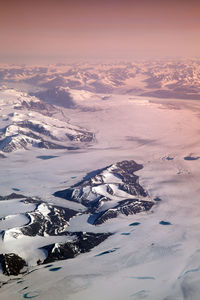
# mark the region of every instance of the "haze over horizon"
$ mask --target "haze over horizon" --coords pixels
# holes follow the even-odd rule
[[[194,0],[190,1],[167,1],[169,2],[148,0],[135,1],[125,0],[122,2],[117,0],[97,1],[91,0],[79,1],[81,0],[67,1],[63,0],[57,1],[54,0],[38,2],[21,0],[17,1],[10,0],[1,4],[0,15],[0,33],[1,39],[0,62],[13,63],[56,62],[61,61],[83,59],[87,60],[100,59],[104,60],[127,59],[139,59],[173,57],[187,57],[198,56],[200,52],[200,3]]]

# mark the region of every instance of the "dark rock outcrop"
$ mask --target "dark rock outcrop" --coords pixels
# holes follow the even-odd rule
[[[76,135],[68,134],[65,135],[72,141],[88,142],[92,142],[94,139],[94,134],[92,132],[88,132],[80,130],[79,130]]]
[[[95,219],[94,223],[95,225],[99,225],[104,223],[108,220],[116,217],[121,214],[128,216],[128,215],[135,214],[139,213],[143,211],[149,211],[154,204],[154,202],[152,201],[140,201],[137,199],[128,199],[122,201],[117,205],[113,208],[107,210],[102,213],[99,214]]]
[[[21,194],[13,193],[10,194],[5,196],[0,196],[0,201],[7,200],[19,199],[23,198],[27,198],[27,197]]]
[[[26,265],[26,262],[19,256],[13,253],[8,253],[10,254],[1,254],[0,257],[0,262],[2,266],[3,271],[3,275],[4,274],[8,276],[13,275],[17,276]]]
[[[47,258],[43,262],[46,263],[52,262],[58,260],[68,259],[73,258],[79,254],[82,253],[88,252],[93,248],[101,243],[111,235],[111,233],[103,233],[79,232],[76,232],[72,233],[68,233],[68,234],[71,238],[71,240],[65,243],[58,243],[44,247],[42,248],[48,252]]]
[[[52,235],[61,235],[65,234],[66,229],[69,224],[69,219],[78,214],[80,212],[67,208],[65,208],[57,206],[53,206],[46,203],[35,201],[33,199],[33,203],[36,203],[37,207],[34,211],[26,214],[30,221],[30,223],[24,227],[20,228],[22,234],[30,236],[37,236],[35,235],[44,236],[45,234]],[[45,210],[45,213],[43,213],[43,210]]]

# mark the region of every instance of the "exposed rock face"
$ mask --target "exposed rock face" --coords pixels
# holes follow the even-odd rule
[[[64,234],[69,224],[69,220],[78,213],[77,211],[67,208],[60,207],[56,206],[52,206],[45,203],[40,203],[35,211],[26,214],[29,218],[30,219],[30,223],[26,226],[25,226],[20,229],[21,231],[24,235],[33,236],[40,235],[38,236],[43,236],[47,234],[50,235],[59,235]]]
[[[74,233],[68,233],[70,237],[71,236],[72,240],[68,242],[61,244],[57,243],[43,248],[48,251],[48,255],[44,262],[45,263],[53,262],[53,261],[65,259],[73,258],[79,254],[84,253],[89,251],[93,248],[101,243],[111,235],[110,233],[102,233],[80,232],[76,232]]]
[[[91,132],[90,132],[79,130],[80,131],[76,134],[78,135],[66,134],[66,136],[72,141],[88,142],[92,142],[94,138],[94,134]]]
[[[32,211],[28,212],[29,211],[23,213],[28,219],[28,223],[22,226],[1,231],[1,237],[3,242],[13,239],[14,242],[17,238],[22,238],[25,236],[33,237],[37,236],[41,238],[47,238],[47,242],[49,236],[58,238],[59,235],[65,242],[52,243],[52,237],[51,240],[51,244],[47,244],[45,247],[41,248],[47,254],[45,260],[40,258],[37,262],[38,264],[56,261],[57,260],[72,258],[81,253],[86,253],[109,237],[112,233],[101,233],[71,232],[67,231],[70,219],[81,213],[80,211],[76,211],[68,208],[58,206],[54,206],[42,201],[38,198],[31,198],[20,194],[13,193],[6,196],[0,196],[0,201],[16,200],[26,205],[34,204],[31,208]],[[7,275],[18,275],[26,263],[21,257],[13,253],[8,253],[4,255],[0,255],[0,262],[2,265],[3,272]],[[7,219],[5,218],[1,218],[0,221]]]
[[[150,201],[141,201],[133,199],[128,199],[130,200],[124,200],[122,201],[117,205],[113,208],[109,209],[101,214],[98,215],[94,222],[95,225],[98,225],[104,223],[108,220],[114,218],[116,218],[118,215],[123,214],[127,216],[133,214],[139,213],[143,211],[147,211],[150,210],[154,203]]]
[[[19,199],[24,198],[20,201],[26,204],[32,203],[36,205],[34,211],[23,213],[29,220],[28,224],[21,227],[16,228],[15,230],[11,229],[11,231],[7,230],[5,233],[10,234],[16,238],[21,235],[34,236],[39,235],[37,236],[53,235],[51,236],[61,235],[65,234],[67,228],[69,224],[69,220],[80,212],[70,209],[57,206],[53,206],[45,202],[31,198],[18,194],[13,193],[4,197],[0,196],[0,200]]]
[[[51,116],[56,110],[53,106],[40,100],[41,101],[28,100],[30,101],[23,101],[19,104],[15,106],[15,109],[22,110],[24,109],[37,111],[42,114]]]
[[[21,194],[13,193],[10,194],[5,196],[0,196],[0,201],[6,200],[19,199],[23,198],[27,198],[27,197]]]
[[[26,262],[19,256],[13,253],[8,253],[10,254],[4,254],[6,255],[1,254],[0,257],[0,262],[2,266],[3,272],[4,274],[8,276],[13,275],[18,275],[22,269],[26,266]]]
[[[58,108],[35,97],[12,89],[6,89],[0,89],[1,102],[0,105],[1,114],[3,117],[1,121],[0,136],[0,159],[5,157],[4,153],[10,153],[14,151],[23,149],[27,150],[33,147],[48,149],[55,149],[78,150],[78,149],[88,147],[88,144],[94,141],[94,134],[86,129],[73,125],[67,121],[65,116]]]
[[[25,119],[25,120],[14,123],[8,126],[1,130],[2,134],[0,132],[0,151],[5,153],[9,153],[15,151],[19,149],[26,149],[30,146],[41,148],[50,149],[59,149],[76,150],[80,148],[80,145],[77,144],[78,142],[83,143],[88,143],[94,141],[94,133],[74,127],[67,123],[63,123],[61,127],[55,125],[50,123],[44,123],[40,120],[35,120],[33,121]]]
[[[139,177],[134,173],[144,167],[132,160],[130,161],[122,161],[99,170],[93,171],[85,176],[82,181],[65,190],[56,192],[55,196],[61,197],[81,204],[86,207],[80,211],[47,203],[38,198],[31,198],[15,193],[6,196],[0,197],[0,201],[6,201],[14,199],[26,205],[35,204],[30,206],[29,210],[25,210],[24,214],[27,218],[28,222],[22,226],[5,230],[1,232],[2,241],[13,239],[13,241],[24,236],[46,238],[47,246],[40,248],[46,252],[46,258],[38,259],[37,264],[52,262],[58,260],[73,258],[82,253],[88,252],[109,237],[112,234],[108,232],[101,233],[85,232],[68,232],[67,228],[72,218],[78,218],[78,215],[85,214],[89,214],[88,220],[89,224],[98,225],[102,224],[121,215],[127,216],[150,210],[157,200],[151,200],[148,194],[139,182]],[[1,259],[4,272],[8,275],[14,275],[19,273],[21,269],[25,266],[25,262],[15,254],[5,254]],[[52,243],[53,235],[58,242]],[[47,239],[51,236],[50,240]]]
[[[91,223],[96,225],[101,224],[111,218],[114,218],[121,214],[127,215],[134,214],[144,211],[148,211],[154,205],[154,201],[150,199],[147,193],[139,183],[139,177],[133,173],[143,168],[143,166],[133,161],[122,161],[103,169],[92,172],[86,175],[82,181],[76,184],[70,188],[65,190],[59,191],[54,194],[56,196],[80,203],[87,207],[88,211],[91,215],[88,220]]]

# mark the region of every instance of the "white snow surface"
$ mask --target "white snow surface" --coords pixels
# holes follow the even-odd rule
[[[140,179],[140,183],[148,192],[151,198],[159,197],[163,200],[155,205],[150,212],[129,216],[121,216],[96,227],[87,223],[87,215],[78,216],[72,219],[68,228],[71,231],[113,232],[115,234],[89,252],[68,260],[53,263],[53,268],[60,267],[57,271],[53,272],[50,267],[39,266],[33,267],[35,271],[22,277],[22,282],[18,283],[14,280],[10,281],[0,289],[0,300],[21,299],[31,296],[44,300],[62,299],[77,300],[95,299],[116,300],[128,299],[135,300],[143,299],[154,300],[199,300],[200,287],[200,159],[192,161],[183,160],[187,156],[200,156],[200,140],[199,136],[200,120],[200,102],[190,100],[163,100],[141,97],[135,97],[131,99],[126,95],[112,95],[111,99],[103,102],[98,99],[91,102],[87,97],[80,100],[82,105],[90,106],[97,109],[90,111],[63,109],[63,113],[75,124],[95,132],[97,141],[92,147],[75,153],[58,150],[51,150],[33,149],[29,152],[19,151],[13,154],[7,159],[1,159],[0,175],[1,195],[6,195],[12,192],[13,188],[19,188],[21,194],[38,196],[48,202],[79,208],[79,204],[55,198],[51,195],[56,191],[67,188],[79,181],[86,173],[106,166],[121,160],[134,160],[138,163],[143,164],[144,168],[136,173]],[[0,242],[1,252],[7,250],[14,251],[29,261],[29,265],[33,265],[44,254],[39,248],[51,242],[60,242],[62,238],[48,237],[34,237],[31,242],[32,252],[30,248],[30,237],[24,237],[14,241],[8,235],[6,243]],[[14,200],[0,202],[2,216],[8,216],[23,212],[29,206]],[[55,159],[41,160],[35,157],[42,154],[49,155],[58,155]],[[168,221],[171,225],[161,225],[159,221]],[[7,281],[7,277],[0,275],[0,281]],[[109,250],[113,250],[108,253],[100,256],[96,255]],[[139,222],[139,226],[128,226],[134,222]],[[47,213],[46,209],[41,207],[42,213]],[[105,173],[105,179],[109,175]],[[6,121],[0,120],[1,124]],[[62,236],[63,241],[67,238]]]
[[[68,122],[68,118],[64,116],[60,110],[52,107],[51,115],[46,115],[41,111],[28,109],[24,103],[41,103],[41,101],[35,97],[31,96],[24,92],[17,91],[13,89],[2,88],[0,91],[0,111],[4,111],[0,116],[0,154],[5,145],[12,144],[12,151],[23,150],[29,148],[31,145],[36,146],[39,142],[44,140],[55,144],[56,143],[61,146],[78,146],[81,138],[87,131]],[[27,122],[30,123],[29,128],[26,128]],[[34,126],[39,130],[34,130]],[[71,136],[72,140],[68,137]],[[83,148],[84,143],[82,143]]]

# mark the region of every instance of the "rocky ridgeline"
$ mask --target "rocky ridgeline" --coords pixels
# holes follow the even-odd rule
[[[1,231],[2,239],[5,240],[7,236],[14,237],[12,238],[17,238],[24,235],[32,237],[39,236],[43,237],[48,235],[49,236],[57,236],[66,234],[66,229],[69,225],[69,220],[81,212],[67,208],[58,206],[54,206],[42,201],[42,200],[24,196],[16,193],[13,193],[4,197],[0,196],[0,200],[3,201],[15,199],[18,199],[25,204],[34,204],[36,208],[32,211],[23,213],[28,220],[28,224],[20,227],[13,228],[3,231]]]
[[[26,213],[26,215],[30,220],[29,224],[25,226],[20,229],[23,235],[33,236],[40,235],[38,236],[51,235],[60,235],[64,234],[69,224],[69,220],[73,217],[78,214],[78,212],[72,209],[49,205],[45,203],[38,203],[38,201],[32,200],[31,202],[36,203],[37,207],[38,208],[34,211],[29,213]],[[28,203],[30,203],[30,199],[29,201],[28,199]]]
[[[68,242],[64,243],[58,243],[46,246],[46,247],[42,248],[47,251],[48,254],[47,257],[44,261],[44,263],[55,262],[53,261],[66,259],[73,258],[79,254],[88,252],[89,251],[96,246],[97,246],[101,243],[111,235],[111,233],[103,233],[81,232],[74,232],[72,233],[68,232],[68,236],[72,239]]]
[[[20,66],[12,68],[4,67],[0,67],[0,77],[1,81],[8,81],[18,83],[28,83],[38,88],[32,94],[44,101],[42,104],[35,102],[33,98],[26,105],[28,109],[32,104],[32,108],[40,110],[43,109],[48,112],[48,108],[44,104],[55,104],[67,108],[73,109],[77,107],[76,97],[73,97],[73,90],[78,90],[81,94],[90,92],[94,93],[107,94],[114,92],[126,94],[152,96],[161,98],[184,99],[200,99],[200,82],[199,59],[195,59],[159,60],[152,61],[148,60],[144,61],[132,61],[124,63],[114,64],[88,64],[86,69],[86,64],[73,64],[60,67],[56,64],[52,69],[52,65],[46,68],[34,68],[26,66]]]
[[[31,110],[36,111],[42,114],[47,116],[51,116],[56,112],[56,108],[54,106],[50,105],[47,103],[43,102],[43,101],[38,99],[34,97],[31,98],[27,100],[29,101],[24,100],[20,102],[16,105],[13,107],[17,110],[23,110],[25,109],[30,111]]]
[[[10,153],[17,150],[24,149],[28,149],[34,147],[48,149],[56,149],[77,150],[83,147],[87,147],[89,143],[94,142],[94,134],[87,130],[78,126],[75,126],[66,121],[59,109],[55,106],[47,103],[37,98],[13,89],[0,89],[0,94],[1,100],[0,107],[2,119],[0,115],[1,122],[0,135],[0,159],[5,157],[4,153]]]
[[[20,194],[14,193],[7,196],[0,196],[0,201],[9,201],[16,200],[28,205],[33,204],[30,211],[24,213],[28,221],[26,225],[1,231],[1,235],[2,241],[6,244],[7,239],[13,241],[24,236],[46,238],[47,236],[56,237],[60,236],[65,237],[65,241],[52,243],[40,248],[46,254],[46,258],[37,262],[39,264],[52,262],[57,260],[73,258],[78,255],[89,251],[107,239],[113,233],[105,232],[100,233],[86,232],[71,232],[67,230],[72,218],[76,218],[82,214],[89,214],[88,223],[95,225],[100,225],[111,219],[116,218],[121,215],[127,216],[150,210],[156,200],[151,200],[148,194],[140,184],[139,177],[134,173],[144,167],[134,161],[122,161],[99,170],[87,174],[82,181],[65,190],[56,192],[54,196],[61,197],[76,202],[80,203],[86,208],[79,211],[64,207],[53,205],[36,198],[27,197]],[[22,271],[26,263],[23,259],[16,254],[12,253],[3,253],[0,259],[4,274],[9,275],[15,275]]]
[[[147,193],[139,183],[139,177],[133,173],[143,168],[143,166],[133,161],[122,161],[102,169],[89,174],[80,182],[65,190],[58,191],[53,195],[69,200],[80,203],[86,207],[89,214],[90,212],[89,222],[95,225],[101,224],[112,218],[115,218],[121,214],[126,215],[134,214],[150,210],[154,203],[149,197]]]
[[[59,128],[57,128],[51,124],[44,124],[40,121],[35,122],[27,119],[19,122],[15,122],[1,130],[0,137],[0,151],[5,153],[9,153],[21,149],[26,149],[30,146],[47,149],[57,149],[76,150],[80,148],[80,145],[77,144],[77,142],[84,143],[91,143],[94,139],[94,134],[88,131],[76,128],[72,130],[69,124],[66,123],[66,128],[63,128],[63,132],[65,132],[65,135],[61,137],[53,132]],[[72,142],[76,142],[76,144],[72,144]],[[48,125],[48,129],[46,128]]]
[[[73,232],[73,233],[66,231],[71,219],[77,215],[81,214],[81,212],[73,210],[72,209],[58,206],[54,206],[42,201],[41,199],[28,197],[21,194],[13,193],[6,196],[0,196],[0,201],[8,201],[17,200],[25,204],[35,204],[33,211],[23,213],[29,219],[28,224],[20,227],[12,228],[7,230],[3,230],[0,232],[2,241],[6,243],[7,238],[15,240],[24,236],[34,237],[37,236],[44,238],[48,236],[65,236],[67,241],[63,243],[58,242],[52,244],[48,244],[41,249],[45,252],[46,258],[42,261],[38,260],[37,264],[52,262],[58,260],[73,258],[79,254],[87,252],[102,242],[109,237],[112,233]],[[27,266],[25,259],[14,253],[5,253],[0,255],[0,262],[4,274],[9,276],[12,275],[17,275],[27,270],[23,267]],[[6,217],[2,217],[0,221],[6,220]]]
[[[46,252],[46,257],[44,261],[38,260],[37,264],[44,264],[60,260],[69,259],[73,258],[82,253],[88,252],[93,248],[97,246],[109,237],[112,233],[103,233],[81,232],[65,232],[65,235],[70,239],[64,243],[56,243],[45,246],[40,249]],[[0,254],[0,263],[2,267],[3,273],[8,276],[13,275],[17,275],[23,272],[27,272],[27,266],[26,261],[15,253],[7,253],[5,254]]]

